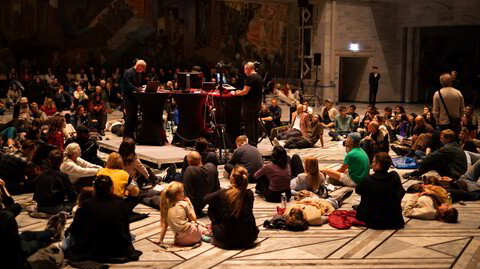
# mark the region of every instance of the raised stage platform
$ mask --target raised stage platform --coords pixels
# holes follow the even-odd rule
[[[183,162],[184,157],[190,150],[168,144],[164,146],[159,146],[137,145],[136,148],[136,153],[138,157],[142,160],[155,164],[159,167],[163,164],[174,163],[179,163]],[[97,142],[101,149],[106,149],[110,151],[118,152],[118,150],[122,141],[122,137],[119,137],[110,133],[106,133],[109,140],[104,139]],[[264,139],[258,146],[260,153],[264,156],[270,156],[272,152],[273,147],[270,143],[268,139]],[[168,141],[171,142],[171,137],[168,137]]]

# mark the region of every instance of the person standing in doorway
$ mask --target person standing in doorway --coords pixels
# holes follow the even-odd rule
[[[370,73],[369,80],[370,89],[369,92],[369,104],[375,106],[376,101],[376,97],[378,90],[378,86],[381,75],[380,74],[378,71],[378,67],[377,66],[373,66],[373,72]]]
[[[263,82],[263,78],[255,72],[255,64],[252,62],[248,62],[244,67],[246,77],[244,89],[235,91],[235,95],[240,96],[245,96],[243,102],[243,119],[245,127],[245,133],[248,138],[249,144],[256,147],[258,142],[258,133],[259,128],[258,125],[258,121],[261,105],[262,100]]]
[[[142,74],[146,69],[146,62],[142,60],[137,60],[133,67],[125,71],[124,78],[123,93],[123,97],[125,109],[125,122],[124,137],[129,137],[134,139],[134,133],[136,128],[137,122],[138,104],[136,99],[133,94],[134,92],[138,91],[141,85],[143,78]]]

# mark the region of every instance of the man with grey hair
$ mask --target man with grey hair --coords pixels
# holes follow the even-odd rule
[[[245,127],[245,132],[251,145],[256,147],[258,140],[258,135],[259,131],[258,122],[262,99],[263,85],[263,78],[255,72],[255,64],[249,61],[244,67],[244,71],[246,75],[245,84],[244,89],[235,91],[234,94],[238,96],[244,96],[242,114]]]
[[[143,74],[146,69],[146,62],[142,60],[137,60],[133,67],[125,71],[124,77],[124,81],[122,89],[123,93],[123,97],[126,115],[125,116],[125,124],[124,137],[135,138],[134,133],[136,128],[137,122],[138,104],[136,99],[133,94],[134,92],[138,91],[142,84],[143,78]]]
[[[465,110],[464,99],[462,93],[458,90],[452,87],[452,79],[451,74],[445,73],[440,76],[440,82],[442,85],[442,89],[434,93],[433,102],[433,114],[440,130],[445,130],[450,129],[454,131],[458,135],[460,132],[461,125],[460,124],[460,119]]]

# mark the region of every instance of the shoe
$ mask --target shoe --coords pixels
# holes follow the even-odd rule
[[[335,199],[338,201],[339,205],[340,208],[341,206],[345,200],[349,198],[352,195],[353,191],[354,190],[350,190],[346,191],[337,198]]]
[[[167,168],[167,175],[175,174],[177,169],[176,165],[177,164],[173,163]]]
[[[414,171],[412,172],[403,174],[402,178],[403,177],[405,179],[420,179],[420,175],[417,174],[416,171]]]
[[[331,141],[339,141],[336,137],[332,137]]]
[[[202,241],[208,243],[210,243],[211,239],[211,237],[206,235],[202,235]]]
[[[407,148],[403,146],[397,145],[391,145],[391,147],[392,151],[393,151],[399,156],[404,156],[408,154],[410,150]]]
[[[281,146],[281,145],[277,139],[278,138],[274,138],[272,142],[274,145],[275,146]]]
[[[101,130],[100,133],[101,136],[105,136],[105,134],[104,130]]]
[[[67,213],[62,211],[55,215],[51,217],[47,223],[47,227],[46,230],[50,230],[55,233],[54,234],[52,239],[55,241],[61,241],[63,238],[64,234],[64,230],[66,223],[67,217]]]

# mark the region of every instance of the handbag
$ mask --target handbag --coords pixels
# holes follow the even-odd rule
[[[439,96],[444,107],[446,112],[449,119],[450,124],[450,128],[458,135],[460,133],[461,129],[461,119],[459,118],[454,118],[450,117],[450,114],[440,91],[441,90],[437,91],[439,94]]]

